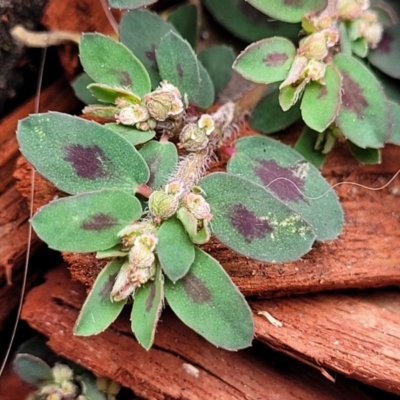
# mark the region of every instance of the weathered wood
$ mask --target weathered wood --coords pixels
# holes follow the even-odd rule
[[[339,380],[334,385],[316,371],[291,360],[287,361],[259,345],[255,348],[237,352],[228,352],[217,349],[186,327],[168,311],[163,313],[156,335],[155,345],[150,351],[146,351],[139,346],[130,331],[129,316],[127,312],[110,328],[101,334],[91,337],[74,337],[71,332],[85,295],[84,287],[76,282],[71,281],[65,267],[61,266],[47,274],[47,281],[40,286],[31,290],[24,305],[22,316],[30,325],[48,337],[50,347],[62,356],[73,359],[98,375],[107,376],[134,390],[137,394],[148,399],[268,399],[279,398],[287,400],[294,399],[364,399],[369,398],[360,392],[348,382]]]

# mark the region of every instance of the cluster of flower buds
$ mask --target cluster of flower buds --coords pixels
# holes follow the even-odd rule
[[[185,150],[192,152],[196,152],[202,150],[207,146],[209,141],[209,137],[215,128],[215,124],[213,119],[211,115],[207,114],[203,114],[196,123],[190,123],[185,126],[182,130],[179,137],[181,145]]]
[[[181,95],[178,89],[164,80],[156,90],[145,95],[141,102],[137,104],[124,104],[124,106],[115,117],[117,122],[121,124],[134,126],[138,129],[145,131],[151,129],[155,129],[158,123],[163,122],[170,119],[173,120],[179,119],[182,115],[184,111],[184,103]]]
[[[154,253],[158,241],[156,228],[150,222],[140,221],[129,225],[119,232],[118,236],[121,237],[121,241],[124,249],[129,251],[128,256],[128,260],[122,266],[117,276],[111,292],[111,297],[112,301],[120,301],[125,299],[129,296],[134,294],[135,290],[149,280],[153,279],[156,271],[156,258]]]

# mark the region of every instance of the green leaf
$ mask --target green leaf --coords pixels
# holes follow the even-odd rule
[[[291,23],[300,22],[305,14],[312,13],[310,12],[316,13],[323,10],[327,4],[327,0],[296,0],[292,1],[282,0],[246,0],[254,7],[265,14],[275,19]]]
[[[95,192],[89,192],[56,200],[41,208],[30,221],[37,235],[52,248],[58,250],[76,252],[88,252],[108,249],[121,241],[116,234],[132,221],[140,218],[142,210],[139,200],[135,197],[123,191],[117,190],[103,190]]]
[[[157,252],[159,261],[164,272],[172,282],[175,282],[183,277],[188,271],[194,260],[195,255],[194,246],[181,222],[175,218],[171,218],[163,222],[158,232],[158,237]]]
[[[96,383],[96,379],[98,379],[92,374],[87,372],[77,377],[82,388],[82,394],[86,400],[107,400],[107,397],[105,393],[99,390]]]
[[[198,34],[198,18],[197,7],[192,4],[185,4],[172,11],[168,17],[168,21],[172,24],[183,38],[188,41],[192,48],[195,49],[197,44]]]
[[[355,40],[351,42],[351,48],[353,53],[359,57],[363,58],[367,56],[369,49],[368,44],[365,38],[363,37]]]
[[[96,103],[96,100],[88,89],[87,87],[94,82],[86,73],[82,73],[76,77],[72,82],[71,85],[77,98],[86,104],[92,104]]]
[[[156,327],[162,310],[164,297],[164,282],[160,267],[158,266],[156,270],[156,274],[154,280],[148,282],[136,291],[131,316],[131,327],[134,334],[139,343],[147,350],[149,350],[153,344]]]
[[[263,14],[242,0],[203,0],[202,2],[218,22],[219,22],[229,31],[241,39],[249,43],[268,37],[277,36],[284,36],[294,41],[298,39],[298,34],[301,28],[300,24],[290,24],[274,20],[268,16]]]
[[[250,121],[252,127],[257,130],[265,134],[271,134],[282,130],[293,124],[295,122],[300,119],[301,116],[299,103],[286,111],[283,111],[279,103],[279,90],[275,88],[274,90],[268,91],[265,97],[257,104],[252,113]]]
[[[399,66],[400,60],[400,23],[385,28],[383,37],[376,49],[370,50],[368,57],[368,60],[376,67],[386,74],[394,78],[400,79],[400,70]]]
[[[173,143],[165,141],[157,142],[159,141],[151,141],[147,143],[140,149],[140,153],[148,165],[150,172],[150,177],[147,183],[152,189],[157,189],[165,185],[178,164],[178,155],[176,147]]]
[[[292,42],[283,37],[275,37],[261,40],[250,45],[238,56],[233,65],[233,69],[245,78],[254,82],[267,84],[284,80],[287,76],[296,53],[296,49]]]
[[[208,72],[202,64],[199,61],[198,63],[200,78],[200,86],[198,94],[195,102],[198,107],[205,109],[209,107],[214,103],[215,95],[215,91],[213,83],[210,76]]]
[[[128,251],[122,251],[122,245],[123,244],[119,243],[118,244],[110,248],[103,250],[97,251],[96,254],[96,258],[98,259],[107,258],[124,257],[128,255]]]
[[[151,91],[150,78],[145,68],[138,58],[132,54],[128,48],[124,45],[107,36],[97,33],[84,33],[82,37],[79,48],[81,62],[86,73],[96,82],[111,86],[125,88],[140,97]]]
[[[109,5],[111,8],[128,9],[135,9],[143,7],[146,7],[158,1],[156,0],[108,0]]]
[[[237,350],[250,346],[253,338],[254,328],[251,311],[244,298],[233,283],[225,271],[217,261],[200,249],[195,248],[195,260],[188,274],[175,284],[167,279],[165,285],[165,295],[169,305],[177,316],[188,326],[216,346],[229,350]]]
[[[222,242],[235,251],[244,255],[261,261],[276,262],[284,262],[296,260],[309,251],[314,240],[315,236],[310,226],[299,214],[288,207],[261,186],[254,183],[240,176],[223,173],[213,173],[202,179],[199,184],[204,190],[207,195],[206,199],[210,205],[213,216],[210,225],[212,233]]]
[[[135,146],[139,144],[145,143],[151,140],[155,135],[155,131],[152,130],[146,131],[139,130],[131,126],[113,123],[106,123],[104,126],[110,129],[124,138],[130,143]]]
[[[390,143],[397,145],[400,145],[400,105],[397,103],[393,101],[389,101],[389,104],[391,108],[392,120],[391,136],[388,138],[387,142]]]
[[[59,113],[51,112],[49,113],[32,115],[20,121],[18,125],[17,137],[22,154],[32,163],[39,173],[49,180],[61,190],[72,194],[106,188],[122,189],[132,193],[138,185],[146,182],[149,177],[149,171],[145,162],[136,149],[123,138],[114,134],[107,128],[95,122]]]
[[[352,154],[357,160],[359,162],[362,164],[380,164],[381,162],[381,156],[380,151],[379,149],[375,149],[367,148],[365,149],[361,148],[350,142],[349,143],[349,147]]]
[[[32,385],[38,386],[46,382],[51,382],[53,378],[52,370],[48,364],[40,358],[31,354],[21,353],[16,355],[13,362],[13,366],[15,371],[22,380]]]
[[[304,93],[301,104],[301,111],[304,122],[312,129],[319,132],[324,131],[335,119],[338,115],[341,103],[341,77],[337,68],[333,65],[328,65],[324,77],[325,85],[321,85],[320,83],[313,81],[307,84]]]
[[[279,96],[279,103],[283,111],[285,112],[289,110],[294,106],[302,95],[304,90],[307,85],[307,81],[303,80],[299,85],[295,86],[291,85],[285,86],[280,89]]]
[[[203,66],[206,68],[210,76],[214,86],[216,94],[223,90],[228,83],[232,75],[232,65],[235,58],[235,54],[231,47],[223,45],[217,45],[203,50],[198,54],[198,58]]]
[[[136,104],[140,102],[140,98],[135,95],[129,91],[122,88],[117,88],[109,86],[104,84],[93,83],[88,85],[88,89],[92,95],[100,101],[107,103],[115,103],[118,98],[126,100],[133,104],[136,103]]]
[[[312,226],[318,240],[328,240],[336,238],[343,228],[343,213],[336,195],[317,169],[306,161],[299,153],[287,146],[271,138],[259,136],[253,136],[238,140],[235,147],[235,152],[228,164],[227,169],[229,173],[238,174],[242,177],[262,186],[275,197],[287,206],[296,211]],[[294,234],[290,240],[296,240]],[[276,178],[284,178],[274,182]],[[249,192],[244,190],[246,197]],[[274,212],[271,205],[270,211]],[[212,210],[214,215],[216,211]]]
[[[314,131],[310,128],[306,126],[303,130],[298,139],[294,147],[294,149],[313,165],[317,168],[320,168],[323,164],[326,158],[326,154],[324,154],[320,151],[315,149],[315,145],[318,137],[318,132]]]
[[[200,88],[200,78],[199,67],[196,56],[188,42],[183,39],[175,33],[171,31],[164,36],[161,41],[159,46],[156,51],[156,58],[161,77],[177,87],[182,94],[186,93],[190,102],[195,102]]]
[[[344,135],[348,139],[361,148],[380,148],[384,146],[385,139],[390,127],[390,111],[387,100],[379,83],[372,73],[359,61],[352,57],[347,56],[343,54],[337,54],[334,59],[334,63],[338,68],[342,77],[342,103],[336,123]]]
[[[160,81],[159,71],[156,60],[156,51],[163,37],[171,30],[176,31],[174,27],[159,16],[146,10],[135,10],[127,13],[123,16],[120,22],[120,40],[135,54],[145,67],[150,77],[153,89],[157,87]]]
[[[95,335],[102,332],[111,325],[121,312],[126,300],[118,302],[111,302],[110,295],[116,277],[124,261],[119,259],[115,259],[107,264],[99,274],[81,309],[79,316],[74,328],[74,335],[81,336],[88,336]]]

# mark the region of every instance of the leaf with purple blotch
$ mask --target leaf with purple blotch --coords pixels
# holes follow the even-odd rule
[[[391,134],[387,141],[389,143],[397,145],[400,145],[400,105],[394,101],[389,101],[389,104],[391,108],[392,122]]]
[[[172,143],[167,141],[149,141],[139,151],[141,155],[147,164],[150,171],[150,177],[146,184],[153,189],[158,189],[167,183],[168,180],[176,168],[178,161],[178,154],[176,146]]]
[[[198,37],[198,31],[199,27],[197,7],[193,4],[184,4],[170,13],[168,17],[168,21],[174,26],[182,37],[183,38],[188,41],[192,48],[195,49],[197,45]]]
[[[364,149],[357,146],[354,143],[350,142],[348,143],[350,151],[359,163],[364,164],[380,164],[381,162],[381,154],[379,149],[374,149],[368,148]]]
[[[301,133],[293,148],[299,153],[308,161],[317,168],[321,168],[326,158],[326,154],[322,153],[323,152],[315,148],[319,133],[306,126]]]
[[[399,66],[400,60],[400,23],[385,28],[382,40],[381,40],[376,49],[371,49],[368,55],[368,60],[376,67],[386,74],[394,78],[400,79],[400,70]]]
[[[164,280],[160,266],[157,266],[154,280],[149,281],[145,284],[136,290],[131,316],[131,329],[141,346],[148,350],[150,349],[154,341],[155,330],[164,304]]]
[[[23,381],[27,383],[35,386],[39,386],[47,382],[50,382],[54,379],[51,367],[42,359],[32,354],[24,353],[20,353],[15,356],[13,363],[13,369]]]
[[[96,99],[88,89],[87,86],[95,82],[84,72],[80,74],[72,81],[71,85],[77,98],[87,105],[96,103]]]
[[[296,151],[274,139],[260,136],[252,136],[236,141],[234,156],[228,162],[227,171],[232,174],[237,174],[261,186],[282,203],[299,213],[303,219],[311,225],[318,240],[328,240],[336,238],[343,228],[343,212],[337,197],[335,193],[317,169],[306,160]],[[244,191],[246,196],[249,191]]]
[[[111,8],[125,9],[129,9],[131,10],[143,7],[146,7],[150,5],[155,3],[157,0],[108,0],[108,3]]]
[[[40,208],[31,221],[33,227],[38,236],[47,243],[49,247],[58,250],[76,252],[89,252],[108,249],[121,241],[116,234],[132,221],[141,218],[142,208],[138,199],[132,195],[120,190],[105,190],[83,193],[75,196],[65,197],[54,201]]]
[[[199,91],[194,102],[197,106],[203,109],[207,109],[209,107],[214,103],[215,95],[215,91],[213,82],[208,72],[204,66],[198,61],[199,72],[200,78],[200,84]]]
[[[379,148],[383,147],[386,139],[387,133],[390,129],[391,124],[390,117],[390,108],[388,102],[380,84],[376,78],[367,67],[355,58],[342,54],[337,54],[334,59],[334,63],[337,67],[342,77],[342,104],[338,116],[335,121],[338,126],[345,137],[361,148]]]
[[[142,144],[147,142],[154,138],[155,134],[154,130],[145,131],[139,130],[131,126],[124,125],[115,123],[107,123],[103,125],[121,136],[130,143],[135,146],[139,144]]]
[[[250,346],[254,335],[254,325],[251,311],[244,298],[220,264],[213,258],[202,250],[195,248],[195,260],[188,273],[174,284],[167,278],[165,284],[165,296],[170,306],[174,312],[185,324],[216,346],[229,350],[238,350]]]
[[[298,34],[301,28],[300,24],[287,23],[271,19],[270,17],[262,13],[242,0],[203,0],[202,2],[215,19],[234,35],[243,40],[249,43],[268,37],[277,36],[283,36],[294,41],[298,40]]]
[[[328,0],[267,0],[269,1],[261,0],[247,0],[249,4],[250,4],[263,13],[277,20],[291,23],[300,22],[305,14],[312,13],[316,13],[323,10],[327,6]]]
[[[304,122],[312,129],[319,132],[323,132],[335,119],[338,115],[341,103],[341,76],[337,68],[333,65],[327,65],[324,78],[325,84],[323,85],[315,81],[308,83],[304,91],[301,104],[301,111]]]
[[[158,236],[157,253],[159,261],[164,272],[172,282],[175,282],[183,277],[188,271],[194,260],[195,254],[193,242],[191,240],[180,220],[176,218],[172,217],[163,222],[158,231]]]
[[[198,62],[195,54],[187,41],[174,32],[170,31],[162,39],[156,51],[156,58],[161,78],[176,86],[180,91],[182,95],[186,93],[188,97],[189,102],[196,102],[200,87],[201,81]]]
[[[140,9],[125,13],[121,19],[120,24],[120,40],[135,54],[145,67],[151,79],[152,87],[155,88],[159,85],[161,79],[160,77],[156,59],[156,51],[163,37],[171,30],[177,32],[174,26],[165,21],[158,15],[147,10]]]
[[[73,331],[74,335],[79,336],[88,336],[95,335],[102,332],[111,325],[121,312],[127,300],[116,302],[111,301],[110,295],[117,275],[124,261],[123,259],[115,259],[107,264],[98,275],[83,305]]]
[[[292,42],[285,38],[281,37],[274,37],[261,40],[250,45],[239,54],[233,65],[233,69],[243,77],[254,82],[267,84],[275,82],[282,81],[287,77],[296,53],[296,49]]]
[[[140,98],[129,91],[123,88],[118,88],[107,85],[100,83],[90,83],[87,87],[91,94],[100,101],[107,103],[116,103],[116,99],[122,99],[132,104],[136,104],[140,103]]]
[[[140,60],[123,44],[114,40],[110,37],[97,33],[83,33],[79,48],[80,60],[85,71],[95,82],[111,86],[123,88],[127,89],[137,96],[142,97],[151,90],[150,77]]]
[[[105,127],[95,122],[60,113],[51,112],[49,113],[32,115],[20,121],[18,125],[17,137],[21,152],[36,169],[42,175],[63,191],[72,194],[108,188],[125,190],[130,193],[134,192],[138,185],[145,183],[149,177],[149,171],[145,162],[136,149],[120,136],[115,134]]]
[[[240,176],[223,173],[213,173],[202,179],[199,184],[206,194],[206,199],[210,206],[213,217],[210,223],[211,233],[222,242],[235,251],[244,255],[261,261],[274,262],[284,262],[296,260],[309,251],[315,239],[315,235],[310,225],[304,220],[300,214],[294,211],[260,185]]]

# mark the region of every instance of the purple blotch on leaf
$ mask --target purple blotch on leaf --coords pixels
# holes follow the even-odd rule
[[[210,302],[212,298],[212,294],[210,290],[206,287],[204,283],[190,271],[182,278],[182,284],[185,291],[187,295],[191,298],[194,303],[201,304],[205,303]]]
[[[280,66],[284,64],[288,59],[288,57],[286,53],[270,53],[272,54],[268,54],[263,60],[266,66]]]
[[[254,23],[259,24],[264,24],[266,21],[266,15],[262,13],[252,6],[251,6],[247,3],[243,1],[239,1],[238,4],[239,10],[240,10],[242,14],[244,14],[250,18]]]
[[[305,181],[295,173],[296,171],[288,167],[282,167],[272,160],[257,160],[258,164],[254,171],[267,189],[272,190],[282,201],[289,200],[294,202],[298,202],[301,200],[306,201],[300,192],[304,192],[304,187]],[[271,184],[269,183],[278,178],[285,178],[274,182]]]
[[[156,54],[155,56],[156,50],[157,48],[155,44],[152,44],[151,49],[151,50],[146,51],[145,54],[147,58],[151,63],[151,67],[155,72],[159,72],[159,70],[156,61]]]
[[[115,226],[118,222],[115,218],[110,215],[104,214],[105,213],[100,213],[92,216],[81,224],[81,229],[86,230],[100,232],[100,231],[109,229]]]
[[[111,275],[109,275],[106,282],[105,282],[103,286],[99,292],[100,298],[101,296],[101,301],[108,301],[110,297],[110,294],[114,285],[115,280],[117,275],[117,273]]]
[[[241,204],[236,204],[233,208],[230,214],[230,221],[232,225],[243,237],[246,242],[249,243],[254,239],[263,239],[266,235],[272,231],[272,228],[267,221],[259,218],[251,211]]]
[[[147,162],[146,162],[149,168],[150,174],[149,180],[147,181],[147,185],[152,188],[154,189],[152,186],[154,182],[155,176],[158,170],[160,169],[161,165],[161,157],[159,156],[155,156],[147,160]]]
[[[358,119],[362,119],[364,110],[368,107],[369,104],[363,93],[362,87],[355,81],[351,77],[347,72],[341,70],[343,91],[342,98],[342,103],[344,107],[348,110],[352,112],[356,115]]]
[[[64,160],[72,164],[72,166],[79,177],[92,180],[105,177],[107,173],[104,169],[103,163],[107,160],[102,149],[96,145],[86,147],[78,144],[66,145],[64,149],[66,154]]]
[[[180,63],[178,63],[176,67],[176,70],[180,79],[182,79],[183,78],[184,72]]]
[[[390,54],[392,51],[392,43],[394,39],[392,35],[388,32],[384,31],[383,36],[380,42],[377,49],[379,53],[384,54]]]
[[[120,77],[120,81],[121,85],[126,86],[131,86],[132,84],[132,80],[129,74],[125,71],[120,71],[119,73]]]
[[[148,312],[153,308],[153,304],[155,299],[156,291],[156,286],[155,282],[151,282],[151,286],[150,291],[146,300],[145,308],[146,312]]]
[[[325,98],[328,93],[328,91],[326,85],[321,85],[318,95],[318,99],[322,99]]]

